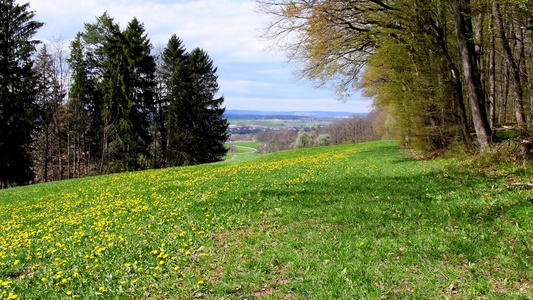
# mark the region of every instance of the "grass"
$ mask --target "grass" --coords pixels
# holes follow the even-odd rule
[[[232,145],[236,147],[238,152],[236,153],[228,153],[225,157],[226,160],[231,160],[248,158],[256,156],[260,154],[256,151],[262,143],[263,142],[247,141],[243,141],[241,142],[230,142],[226,143],[226,147]]]
[[[483,172],[466,169],[464,161],[447,158],[424,161],[409,159],[391,142],[369,143],[287,151],[241,161],[229,161],[208,165],[120,174],[44,184],[0,191],[0,298],[107,299],[153,298],[158,299],[433,299],[529,299],[533,298],[533,194],[529,188],[510,186],[511,181],[531,182],[531,167],[505,166],[511,171]]]

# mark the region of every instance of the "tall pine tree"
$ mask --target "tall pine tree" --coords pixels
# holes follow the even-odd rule
[[[162,156],[163,166],[190,165],[220,161],[227,152],[224,144],[228,137],[227,132],[228,122],[223,116],[225,109],[221,107],[224,101],[223,97],[216,98],[218,87],[216,71],[212,61],[204,51],[197,48],[187,54],[180,39],[173,35],[164,50],[162,56],[161,77],[164,85],[162,100],[158,107],[158,118],[160,126],[160,147]]]
[[[94,134],[94,154],[100,158],[98,173],[104,173],[137,170],[147,168],[149,160],[148,146],[152,143],[148,128],[153,118],[155,90],[155,61],[151,53],[151,44],[145,33],[144,27],[135,17],[122,32],[119,27],[105,12],[94,24],[85,24],[86,32],[80,33],[72,45],[72,55],[70,59],[73,66],[74,79],[72,99],[78,99],[88,110],[92,120],[91,130]]]
[[[35,14],[28,10],[29,4],[18,5],[14,0],[1,0],[0,5],[0,188],[7,188],[9,184],[24,184],[29,182],[32,178],[29,146],[31,141],[31,134],[34,128],[34,124],[37,108],[35,104],[36,88],[36,76],[32,69],[33,63],[32,56],[35,51],[35,46],[38,42],[31,39],[43,23],[32,20]]]
[[[104,45],[104,51],[109,56],[104,67],[105,88],[104,97],[110,105],[110,115],[113,119],[112,128],[113,135],[109,142],[109,162],[112,166],[111,171],[130,171],[148,168],[148,147],[150,143],[149,126],[153,113],[155,86],[155,61],[150,52],[152,47],[143,27],[135,17],[129,24],[125,31],[121,32],[116,25],[111,24],[109,30],[111,34]]]
[[[82,34],[78,34],[71,44],[70,56],[68,60],[71,71],[72,84],[70,87],[69,99],[67,103],[69,133],[71,137],[72,141],[73,152],[76,153],[74,168],[75,177],[81,177],[89,174],[91,167],[91,155],[99,152],[100,149],[98,141],[99,120],[96,105],[99,94],[96,85],[97,82],[94,70],[87,58],[87,46],[83,38]]]
[[[182,165],[185,161],[184,152],[184,142],[189,131],[185,104],[185,90],[187,78],[187,54],[182,42],[176,35],[172,35],[168,43],[161,56],[161,64],[158,71],[162,87],[157,105],[157,109],[156,126],[158,135],[156,167],[165,167]]]
[[[225,110],[222,106],[224,99],[223,97],[215,98],[219,88],[216,73],[217,69],[213,64],[212,60],[207,53],[196,47],[188,56],[188,72],[189,78],[187,92],[187,101],[190,101],[189,107],[192,132],[192,136],[186,145],[186,164],[199,164],[220,161],[227,152],[227,150],[224,145],[228,138],[227,130],[228,124],[227,120],[223,116]]]

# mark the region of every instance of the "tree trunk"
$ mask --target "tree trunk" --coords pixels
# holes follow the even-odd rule
[[[495,43],[494,32],[491,32],[490,36],[489,47],[490,47],[489,52],[489,76],[488,78],[490,90],[488,96],[490,115],[490,124],[491,130],[494,130],[496,126],[496,54]],[[494,28],[494,15],[490,19],[490,24],[489,26],[491,29]]]
[[[513,54],[509,41],[506,35],[500,10],[500,7],[498,3],[493,3],[493,13],[498,31],[503,45],[504,55],[508,65],[510,68],[513,92],[512,94],[515,98],[513,102],[514,103],[515,115],[519,130],[521,135],[524,136],[527,134],[527,127],[524,110],[524,99],[522,86],[522,82],[520,74],[519,66],[515,57]]]
[[[472,40],[473,36],[469,5],[471,0],[449,0],[453,10],[457,41],[460,49],[463,66],[463,70],[468,90],[470,107],[471,108],[472,118],[477,136],[478,143],[482,147],[487,146],[491,140],[491,133],[484,103],[484,97],[479,73],[479,69],[477,65],[475,46]]]

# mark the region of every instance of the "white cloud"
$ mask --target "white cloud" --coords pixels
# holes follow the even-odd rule
[[[266,16],[253,12],[253,2],[239,2],[224,0],[175,1],[170,2],[156,1],[140,1],[122,0],[118,1],[92,0],[30,0],[30,8],[36,12],[36,19],[47,23],[38,36],[46,40],[60,37],[73,38],[77,32],[84,30],[84,23],[93,23],[96,18],[106,11],[124,28],[134,16],[143,23],[154,45],[166,44],[171,35],[175,34],[182,39],[189,50],[196,47],[202,48],[215,56],[227,59],[238,59],[242,62],[248,60],[273,60],[263,51],[267,43],[257,38],[259,29],[266,21]]]
[[[219,79],[218,81],[220,88],[224,93],[228,93],[247,94],[252,93],[258,89],[262,89],[267,88],[272,86],[272,83],[252,81],[248,80],[239,80],[223,79]]]
[[[225,97],[225,103],[228,109],[260,110],[261,111],[324,111],[341,112],[362,113],[370,111],[371,102],[367,101],[355,100],[344,102],[339,101],[333,98],[319,98],[315,99],[301,98],[272,98],[250,97]]]
[[[36,38],[43,40],[53,40],[58,38],[73,39],[77,32],[84,31],[84,23],[94,23],[97,17],[106,11],[123,29],[134,16],[143,24],[155,48],[164,47],[172,34],[176,34],[182,40],[189,51],[196,47],[203,48],[210,56],[218,67],[220,94],[225,95],[227,109],[282,110],[315,110],[360,112],[369,111],[370,101],[353,101],[343,104],[335,99],[332,92],[314,89],[311,84],[304,82],[296,82],[290,74],[291,64],[283,64],[285,58],[279,53],[269,53],[264,51],[269,43],[258,38],[260,29],[267,23],[269,17],[255,12],[253,2],[249,0],[69,0],[17,0],[21,3],[30,1],[30,9],[36,11],[36,20],[47,23],[38,33]]]

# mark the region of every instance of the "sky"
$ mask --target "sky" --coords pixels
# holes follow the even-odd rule
[[[176,34],[183,42],[188,51],[198,47],[207,52],[218,69],[219,94],[225,98],[224,104],[228,110],[295,111],[333,111],[359,113],[368,112],[371,108],[371,100],[359,98],[357,92],[352,99],[345,102],[339,101],[332,90],[325,88],[317,89],[309,82],[298,80],[293,75],[296,66],[288,61],[284,54],[269,47],[269,41],[260,38],[261,29],[265,27],[270,17],[256,11],[254,2],[247,0],[62,0],[19,0],[18,3],[30,2],[30,9],[36,13],[35,20],[45,23],[34,38],[44,41],[64,40],[68,41],[74,38],[78,32],[84,31],[84,23],[94,23],[97,17],[106,12],[124,29],[132,18],[136,17],[144,26],[155,49],[163,49],[172,34]]]

